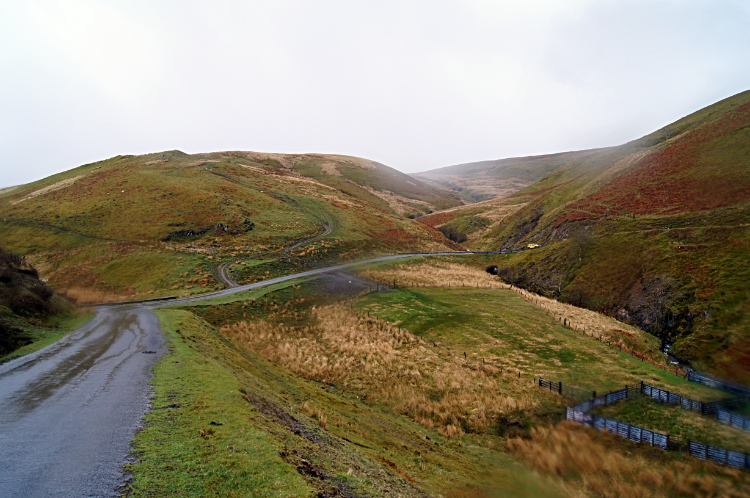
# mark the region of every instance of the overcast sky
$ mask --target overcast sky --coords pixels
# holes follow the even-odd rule
[[[29,182],[79,165],[120,154],[137,154],[175,149],[191,153],[224,150],[336,153],[367,157],[409,173],[460,163],[614,145],[635,139],[713,102],[750,88],[750,0],[615,0],[313,1],[309,0],[237,1],[7,1],[0,1],[0,187]]]

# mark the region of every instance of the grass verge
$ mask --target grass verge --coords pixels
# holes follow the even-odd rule
[[[205,357],[191,347],[190,343],[198,340],[210,347],[220,340],[207,334],[190,312],[178,310],[158,310],[157,314],[161,327],[169,341],[169,353],[156,366],[152,383],[154,387],[153,409],[145,416],[144,428],[137,433],[132,443],[139,462],[128,467],[132,473],[131,497],[176,495],[185,497],[224,496],[309,496],[313,491],[297,472],[279,456],[281,447],[271,436],[255,427],[247,417],[253,409],[244,401],[236,377],[220,364]]]

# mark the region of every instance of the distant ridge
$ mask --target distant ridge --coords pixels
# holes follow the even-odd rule
[[[592,149],[586,150],[531,156],[482,161],[448,166],[411,175],[433,186],[447,188],[459,193],[465,202],[475,202],[501,196],[508,195],[521,190],[555,169],[566,163],[597,152],[604,149]]]
[[[444,227],[467,236],[466,246],[473,249],[519,248],[534,242],[542,247],[504,260],[503,277],[515,284],[567,302],[619,317],[674,343],[670,352],[700,369],[747,385],[750,381],[750,93],[746,91],[706,107],[641,138],[616,147],[590,151],[547,172],[541,178],[508,197],[439,212],[421,220],[432,227]],[[467,171],[469,164],[451,171]]]

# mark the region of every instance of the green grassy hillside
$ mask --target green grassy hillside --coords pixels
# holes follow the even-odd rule
[[[310,240],[308,244],[282,252],[273,270],[263,265],[248,265],[243,278],[257,278],[322,261],[360,257],[366,254],[404,250],[446,249],[446,239],[437,231],[404,217],[396,208],[411,212],[455,205],[458,200],[413,180],[410,185],[388,167],[358,159],[334,156],[259,157],[256,153],[222,153],[191,155],[176,151],[138,156],[120,156],[74,169],[0,194],[0,228],[5,246],[28,257],[55,289],[66,290],[79,300],[94,301],[138,296],[195,293],[217,287],[217,264],[279,251],[301,241]]]
[[[399,214],[423,214],[460,205],[459,195],[444,188],[431,186],[413,177],[377,162],[356,157],[330,154],[285,154],[250,152],[224,152],[205,155],[211,158],[244,158],[254,162],[294,172],[313,179],[358,198],[364,199],[374,204],[386,205]]]
[[[475,202],[514,193],[538,180],[548,173],[569,162],[597,152],[597,150],[585,150],[543,155],[503,159],[462,164],[440,168],[415,174],[416,178],[437,186],[450,189],[458,193],[466,200],[470,202]]]
[[[400,282],[396,289],[377,293],[320,295],[316,281],[257,290],[219,302],[157,311],[170,343],[170,352],[155,369],[154,408],[133,442],[138,459],[132,466],[131,496],[245,496],[413,496],[476,497],[599,496],[602,489],[615,490],[610,496],[741,495],[750,484],[745,474],[641,445],[594,430],[557,423],[569,401],[537,384],[535,376],[542,375],[603,392],[642,380],[701,399],[715,392],[631,356],[603,341],[566,327],[549,312],[548,303],[503,285],[483,271],[443,258],[415,258],[407,262],[374,264],[360,270],[360,275],[380,282]],[[587,310],[574,310],[605,334],[629,336],[639,350],[651,349],[656,341],[643,332]],[[647,471],[664,477],[644,491],[642,474]],[[711,494],[694,493],[699,486],[710,487]]]
[[[432,226],[447,224],[473,231],[467,245],[484,249],[518,248],[532,242],[542,244],[542,248],[503,259],[505,279],[553,297],[615,315],[674,342],[673,353],[703,369],[744,382],[750,382],[750,251],[750,169],[747,162],[750,152],[750,92],[744,92],[699,111],[638,140],[568,162],[521,191],[491,205],[455,209],[430,216],[424,221]],[[493,216],[501,220],[491,225],[481,219]],[[499,209],[515,210],[504,216],[497,215]]]

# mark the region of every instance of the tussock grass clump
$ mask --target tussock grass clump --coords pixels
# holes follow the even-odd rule
[[[509,289],[509,285],[501,282],[483,270],[462,264],[442,261],[432,261],[419,264],[413,264],[407,263],[380,268],[363,270],[359,272],[363,277],[376,282],[391,285],[395,282],[400,287],[424,286],[433,287],[473,287],[503,289]]]
[[[642,497],[683,496],[716,497],[734,497],[747,496],[750,491],[750,477],[746,472],[691,458],[683,462],[673,455],[648,447],[639,446],[612,435],[585,428],[571,422],[564,422],[554,427],[539,427],[532,429],[530,439],[512,438],[504,442],[505,449],[519,456],[540,473],[555,476],[564,483],[563,488],[568,496]]]
[[[476,364],[448,351],[433,347],[418,337],[390,323],[355,313],[343,305],[333,305],[312,310],[312,325],[290,326],[265,322],[241,322],[221,328],[223,334],[271,361],[309,379],[332,384],[356,393],[363,398],[381,402],[406,415],[426,427],[438,429],[445,436],[456,436],[468,432],[481,432],[493,425],[502,415],[521,410],[529,410],[537,407],[538,399],[530,385],[518,383],[500,383],[505,379],[497,368],[489,365]]]

